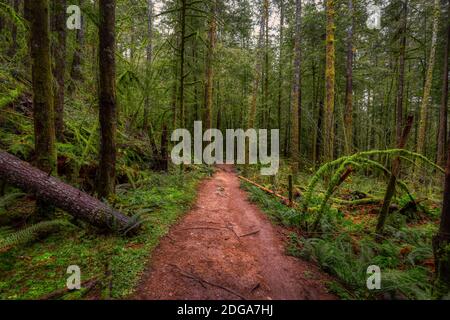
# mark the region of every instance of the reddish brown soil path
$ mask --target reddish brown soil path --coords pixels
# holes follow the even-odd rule
[[[240,187],[240,182],[231,167],[222,166],[212,178],[204,181],[200,186],[196,203],[192,210],[163,238],[153,254],[147,270],[135,298],[140,299],[294,299],[333,299],[334,297],[326,291],[324,282],[327,278],[313,264],[285,255],[285,236],[282,229],[273,225],[261,211],[247,200],[247,195]]]

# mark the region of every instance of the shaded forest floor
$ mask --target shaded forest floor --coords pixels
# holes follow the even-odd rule
[[[114,205],[125,212],[138,213],[143,221],[143,230],[137,237],[129,238],[100,234],[94,230],[85,227],[63,226],[58,230],[42,234],[34,241],[0,252],[0,299],[35,299],[40,298],[65,287],[68,276],[65,271],[69,265],[78,265],[81,270],[81,280],[99,279],[101,283],[95,290],[88,292],[82,290],[59,297],[66,299],[76,299],[94,296],[98,298],[124,298],[133,291],[139,279],[151,251],[158,244],[159,238],[167,232],[170,225],[174,223],[182,213],[189,209],[195,198],[197,184],[207,172],[193,171],[181,175],[176,173],[162,174],[152,173],[151,179],[141,183],[139,190],[124,186],[118,190]],[[28,225],[34,209],[34,200],[24,197],[20,197],[5,207],[0,207],[0,225],[21,228]],[[58,212],[57,217],[66,218],[64,213]]]
[[[140,285],[136,297],[140,299],[255,299],[331,299],[334,297],[326,292],[325,281],[330,281],[314,264],[286,255],[286,238],[285,230],[275,225],[254,205],[248,202],[246,193],[241,189],[238,177],[230,166],[221,166],[216,174],[202,183],[199,189],[197,201],[193,208],[163,239],[151,258],[147,274]]]
[[[384,177],[369,172],[365,175],[356,175],[347,180],[335,194],[326,208],[318,232],[310,233],[304,230],[303,225],[309,218],[317,216],[324,194],[325,184],[321,184],[314,195],[308,212],[299,213],[298,209],[289,207],[273,196],[269,196],[266,192],[246,182],[242,182],[242,187],[250,193],[250,200],[257,204],[274,222],[282,226],[287,230],[289,241],[287,252],[291,255],[314,262],[324,271],[333,276],[333,281],[327,283],[327,289],[342,299],[432,299],[433,274],[435,269],[432,245],[432,237],[437,233],[441,204],[439,183],[415,185],[412,181],[407,183],[415,202],[411,202],[411,197],[399,191],[392,201],[383,239],[377,243],[374,232],[387,182]],[[288,166],[282,166],[276,178],[259,176],[259,168],[251,168],[248,177],[264,187],[287,197],[287,185],[289,170]],[[381,290],[368,290],[366,285],[367,277],[367,268],[371,265],[379,266],[381,270]],[[304,196],[304,188],[312,176],[302,172],[294,186],[294,201],[299,204]]]
[[[383,241],[375,243],[373,235],[382,197],[386,188],[386,178],[370,171],[357,175],[352,175],[335,194],[327,206],[317,234],[308,234],[302,229],[303,217],[316,215],[324,195],[326,184],[320,183],[307,213],[288,207],[276,198],[255,187],[243,182],[242,187],[249,193],[249,199],[259,206],[278,227],[261,222],[269,230],[283,230],[281,237],[276,240],[279,245],[287,237],[287,254],[313,263],[297,262],[304,271],[296,281],[308,287],[318,273],[315,264],[331,276],[325,284],[329,291],[342,299],[427,299],[432,296],[433,254],[431,242],[439,221],[442,191],[438,180],[428,179],[414,184],[405,174],[405,181],[416,201],[415,205],[402,191],[396,194],[386,227],[386,234]],[[54,219],[62,219],[72,223],[58,226],[57,230],[49,230],[20,245],[0,250],[0,299],[37,299],[65,287],[67,277],[66,270],[69,265],[80,265],[82,281],[99,278],[101,284],[89,292],[83,290],[63,295],[61,299],[100,298],[118,299],[133,296],[154,248],[183,213],[190,210],[196,198],[198,182],[213,172],[212,168],[201,166],[186,166],[184,172],[172,167],[168,173],[158,173],[151,170],[148,142],[142,132],[126,129],[126,124],[121,124],[118,135],[118,194],[107,201],[116,208],[130,216],[139,215],[144,221],[142,233],[132,239],[100,234],[58,210]],[[58,144],[58,174],[64,181],[92,194],[96,170],[99,140],[98,133],[98,119],[92,101],[80,102],[69,100],[70,107],[66,108],[66,141]],[[0,114],[0,147],[26,161],[32,161],[34,144],[29,95],[25,94],[17,101],[7,104]],[[0,237],[40,222],[34,215],[34,199],[14,188],[0,187]],[[249,297],[283,297],[268,279],[264,288],[264,268],[249,270],[245,288],[224,282]],[[279,172],[275,178],[260,176],[258,167],[250,167],[247,178],[286,197],[289,168],[283,160]],[[367,269],[368,265],[378,265],[382,271],[382,289],[370,291],[366,289]],[[305,168],[294,185],[295,200],[300,202],[309,179],[314,175],[314,170]],[[193,236],[201,234],[207,239],[211,235],[229,236],[228,245],[232,246],[238,243],[237,237],[229,229],[217,230],[192,230]],[[226,200],[214,184],[208,196]],[[253,231],[251,224],[243,223],[238,235]],[[282,253],[284,249],[280,247],[277,253],[279,259],[293,260]],[[243,242],[256,240],[259,234],[243,237]],[[317,291],[308,296],[307,290],[300,292],[298,297],[311,298]],[[260,283],[260,287],[248,295],[248,289]],[[183,279],[201,287],[200,296],[204,287],[193,280]],[[224,295],[223,289],[216,289],[211,292]],[[185,268],[187,273],[198,271]],[[307,270],[306,265],[311,266],[312,273]],[[293,279],[288,272],[285,279]],[[286,290],[285,295],[295,296]]]

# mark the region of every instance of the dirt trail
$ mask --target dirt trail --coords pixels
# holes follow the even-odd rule
[[[285,236],[281,228],[273,225],[261,211],[247,200],[247,194],[241,189],[239,180],[231,167],[223,166],[212,178],[204,181],[200,186],[196,203],[193,208],[162,240],[153,253],[149,266],[136,295],[137,299],[267,299],[334,299],[332,295],[327,292],[323,283],[327,278],[313,264],[285,255]]]

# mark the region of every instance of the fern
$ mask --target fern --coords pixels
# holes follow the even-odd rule
[[[26,194],[19,192],[15,192],[17,193],[9,193],[1,197],[0,198],[0,214],[4,212],[7,207],[8,206],[15,200],[25,195]]]
[[[413,159],[420,160],[425,164],[444,173],[444,170],[422,155],[403,149],[391,149],[389,150],[375,150],[356,153],[350,156],[346,156],[325,164],[321,167],[319,169],[311,179],[308,185],[305,198],[303,204],[303,210],[306,212],[309,203],[314,193],[317,184],[321,178],[325,176],[325,174],[335,167],[339,166],[332,178],[327,190],[324,200],[321,206],[322,210],[335,190],[335,188],[340,179],[341,174],[345,171],[346,167],[350,165],[361,168],[366,167],[372,167],[382,171],[387,174],[391,172],[378,162],[368,159],[368,157],[379,155],[386,155],[392,157],[396,156],[409,157]],[[413,199],[403,182],[398,182],[399,186]]]
[[[56,227],[74,226],[66,220],[60,219],[55,220],[46,221],[35,224],[31,226],[15,232],[11,232],[7,230],[0,233],[0,251],[28,242],[36,238],[40,233],[49,231]]]

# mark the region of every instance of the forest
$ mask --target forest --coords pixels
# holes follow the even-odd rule
[[[450,298],[450,146],[448,106],[450,23],[450,0],[0,0],[0,300],[188,300],[438,300]],[[232,129],[246,134],[231,147],[215,143]],[[207,161],[206,152],[224,161]]]

